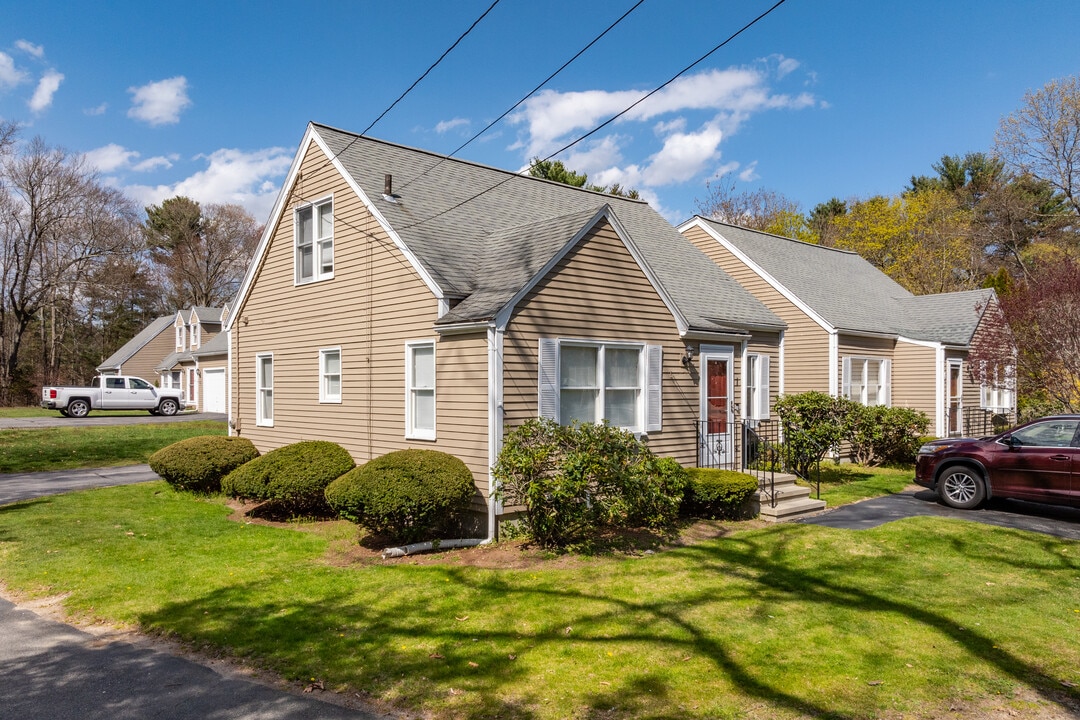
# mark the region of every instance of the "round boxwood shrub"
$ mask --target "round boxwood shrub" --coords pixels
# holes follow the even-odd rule
[[[154,453],[149,459],[151,469],[176,489],[201,493],[215,493],[221,491],[221,479],[237,468],[258,457],[259,453],[251,441],[245,438],[208,435],[189,438],[172,444]]]
[[[397,541],[406,542],[437,538],[442,533],[455,530],[462,515],[468,508],[475,491],[472,474],[461,460],[449,454],[433,450],[411,449],[392,452],[372,460],[337,479],[326,490],[325,497],[330,506],[342,516],[377,534],[385,535]]]
[[[701,468],[686,469],[689,477],[681,513],[693,517],[723,518],[740,519],[745,513],[746,503],[758,489],[758,482],[753,476],[736,471]]]
[[[324,491],[331,482],[353,468],[355,464],[348,452],[338,444],[326,441],[303,441],[272,450],[229,473],[222,481],[222,490],[229,495],[250,500],[274,501],[295,512],[309,511],[324,507]]]

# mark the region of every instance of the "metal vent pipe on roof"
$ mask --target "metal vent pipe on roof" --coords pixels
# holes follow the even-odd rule
[[[384,174],[384,195],[389,197],[393,195],[392,186],[392,174]]]

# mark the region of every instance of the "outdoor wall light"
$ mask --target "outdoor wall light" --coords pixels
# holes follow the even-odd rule
[[[695,353],[695,347],[688,345],[685,348],[685,352],[681,360],[683,366],[688,368],[691,367]]]

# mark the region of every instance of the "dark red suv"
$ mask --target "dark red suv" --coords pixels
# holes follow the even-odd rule
[[[973,509],[990,497],[1014,498],[1038,502],[1080,507],[1080,414],[1047,417],[1016,427],[996,436],[980,439],[967,438],[936,440],[922,446],[917,456],[915,481],[920,485],[936,490],[941,501],[955,508]]]

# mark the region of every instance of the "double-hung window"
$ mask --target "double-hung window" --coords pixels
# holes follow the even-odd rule
[[[295,264],[296,280],[298,284],[333,278],[334,267],[333,214],[332,198],[297,209],[295,221]]]
[[[432,340],[406,343],[406,438],[434,440],[436,436],[436,394],[435,345]]]
[[[186,326],[182,324],[176,327],[176,349],[178,352],[186,350]]]
[[[263,426],[273,426],[273,355],[256,355],[256,382],[257,392],[256,425]]]
[[[327,403],[341,403],[342,397],[341,352],[340,348],[320,350],[320,402]]]
[[[553,419],[565,426],[574,422],[597,423],[605,420],[614,426],[637,432],[660,429],[661,347],[632,343],[599,342],[544,339],[540,341],[539,404],[540,416]]]
[[[1014,406],[1015,366],[1006,366],[1003,373],[996,365],[992,371],[986,369],[985,363],[981,363],[980,370],[982,377],[980,388],[980,404],[981,408],[995,412],[1010,412]]]
[[[890,364],[889,359],[865,357],[844,357],[843,362],[843,395],[848,399],[866,406],[890,405],[890,391],[889,378]]]
[[[758,354],[747,354],[746,381],[746,415],[749,419],[758,420],[768,419],[770,415],[769,356]]]
[[[191,328],[191,349],[199,349],[201,342],[201,332],[199,324],[193,324]]]

